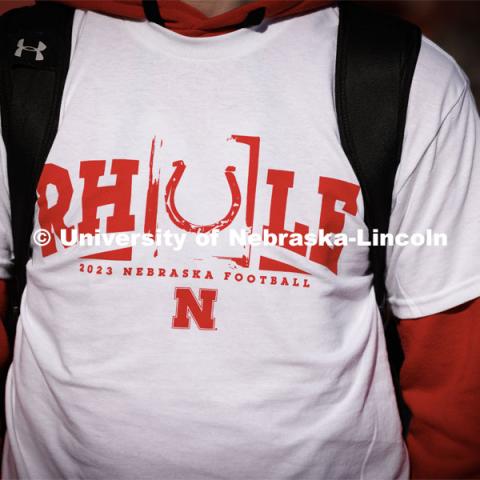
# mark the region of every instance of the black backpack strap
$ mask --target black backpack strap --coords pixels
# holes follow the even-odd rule
[[[380,234],[388,232],[391,209],[394,180],[401,156],[410,88],[421,44],[421,32],[416,26],[394,17],[390,17],[349,2],[341,2],[338,34],[336,72],[336,104],[338,124],[342,146],[360,183],[365,207],[365,221],[369,230],[370,238],[376,229]],[[389,321],[391,317],[389,310],[385,308],[385,281],[386,247],[370,246],[370,262],[374,277],[374,285],[377,302],[383,311],[386,340],[391,370],[401,418],[405,435],[408,430],[410,413],[401,395],[399,373],[404,358],[395,322]]]
[[[64,85],[70,61],[71,37],[74,9],[55,3],[41,2],[34,6],[16,9],[0,16],[0,98],[2,133],[6,149],[10,196],[16,284],[13,301],[17,310],[25,283],[25,267],[30,255],[30,237],[32,232],[37,183],[42,169],[56,134]]]
[[[349,2],[341,2],[339,8],[340,13],[337,48],[336,77],[336,107],[341,143],[359,181],[365,205],[365,221],[371,234],[376,229],[380,233],[388,233],[394,180],[401,155],[409,93],[421,43],[421,32],[418,27],[398,18],[385,15]],[[383,306],[385,294],[384,276],[387,250],[383,247],[373,245],[370,249],[370,261],[374,276],[374,285],[378,305]]]

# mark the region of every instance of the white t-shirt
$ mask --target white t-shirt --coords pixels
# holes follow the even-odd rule
[[[334,105],[334,72],[338,13],[334,7],[321,11],[209,38],[183,37],[154,24],[77,11],[74,26],[72,60],[66,84],[58,133],[39,184],[35,226],[54,234],[44,247],[34,244],[7,390],[7,432],[3,478],[175,479],[194,480],[218,478],[258,480],[360,478],[371,479],[408,478],[408,464],[387,361],[382,326],[368,268],[368,246],[302,247],[228,245],[230,232],[316,232],[319,227],[352,235],[359,229],[366,233],[359,183],[340,145]],[[448,309],[480,295],[480,256],[476,247],[480,224],[480,140],[478,115],[465,77],[452,59],[424,39],[412,87],[402,160],[396,177],[390,232],[423,233],[428,229],[449,235],[447,247],[392,246],[388,251],[387,285],[391,304],[397,317],[419,317]],[[163,233],[186,234],[184,247],[145,245],[62,245],[58,237],[61,227],[82,233],[146,233],[160,229],[155,240],[167,241]],[[2,146],[0,202],[0,273],[7,278],[12,260],[5,153]],[[215,226],[220,230],[218,246],[198,246],[194,232],[207,232]]]

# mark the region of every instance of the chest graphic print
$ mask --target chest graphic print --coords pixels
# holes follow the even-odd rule
[[[358,185],[342,180],[320,175],[314,179],[316,190],[301,193],[311,197],[310,205],[316,206],[316,223],[311,225],[286,218],[295,185],[296,171],[271,167],[265,169],[266,175],[260,175],[261,139],[257,136],[231,135],[229,148],[243,148],[246,154],[242,166],[244,174],[239,176],[236,165],[226,165],[223,172],[230,199],[219,198],[218,202],[229,206],[216,221],[206,223],[194,222],[186,209],[180,206],[178,200],[189,164],[181,159],[163,159],[159,166],[155,168],[155,156],[164,143],[153,138],[150,147],[148,175],[140,176],[140,160],[131,158],[85,159],[68,169],[50,162],[45,165],[37,187],[38,223],[46,237],[39,247],[41,256],[45,259],[62,253],[70,245],[64,239],[107,234],[135,234],[151,240],[152,248],[148,249],[151,260],[146,267],[134,265],[134,250],[146,247],[130,242],[125,246],[103,244],[104,250],[88,252],[88,246],[79,249],[78,266],[81,273],[94,275],[167,277],[174,279],[196,279],[202,282],[228,282],[264,285],[273,287],[310,288],[308,265],[325,268],[331,275],[336,275],[343,246],[295,241],[321,230],[330,234],[342,234],[347,215],[356,216],[358,212],[357,201],[360,190]],[[160,267],[162,255],[158,240],[160,220],[173,235],[204,236],[227,232],[240,224],[245,234],[273,235],[283,241],[273,248],[255,255],[253,244],[243,245],[232,254],[213,253],[202,260],[205,265],[215,264],[216,268],[197,269],[195,264]],[[220,296],[218,288],[199,288],[194,292],[190,286],[174,286],[173,298],[176,303],[176,312],[172,320],[172,328],[190,328],[193,321],[199,329],[217,330],[213,307]],[[254,221],[260,209],[265,222],[260,226]],[[102,220],[100,212],[103,207],[110,207],[110,213]],[[145,181],[144,188],[138,193],[135,188],[136,181]],[[259,201],[259,188],[266,189],[268,195]],[[68,214],[73,209],[79,213],[74,223]],[[274,254],[282,249],[289,250],[287,258]],[[165,164],[171,169],[166,176],[162,171]],[[202,198],[195,197],[192,201],[201,204]],[[302,260],[300,266],[289,258]],[[73,205],[75,197],[79,199],[80,205]]]

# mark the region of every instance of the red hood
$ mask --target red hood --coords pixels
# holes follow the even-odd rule
[[[208,17],[195,8],[179,0],[151,0],[158,2],[159,11],[165,27],[178,33],[190,36],[213,36],[231,31],[242,26],[248,14],[253,11],[263,7],[267,18],[279,18],[311,12],[335,3],[333,0],[255,0],[225,13],[212,17]],[[135,19],[144,19],[145,15],[141,0],[56,0],[76,8],[95,11],[117,16]]]

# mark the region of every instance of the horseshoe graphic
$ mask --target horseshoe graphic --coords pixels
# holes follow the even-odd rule
[[[215,229],[222,230],[228,227],[234,220],[239,210],[241,202],[241,193],[235,177],[235,166],[226,166],[225,173],[231,194],[231,205],[227,214],[218,222],[207,225],[196,225],[188,221],[181,215],[176,207],[175,200],[175,194],[179,183],[186,168],[185,164],[181,159],[172,163],[175,169],[166,187],[165,200],[167,212],[172,222],[178,227],[186,231],[197,233],[207,233]]]

